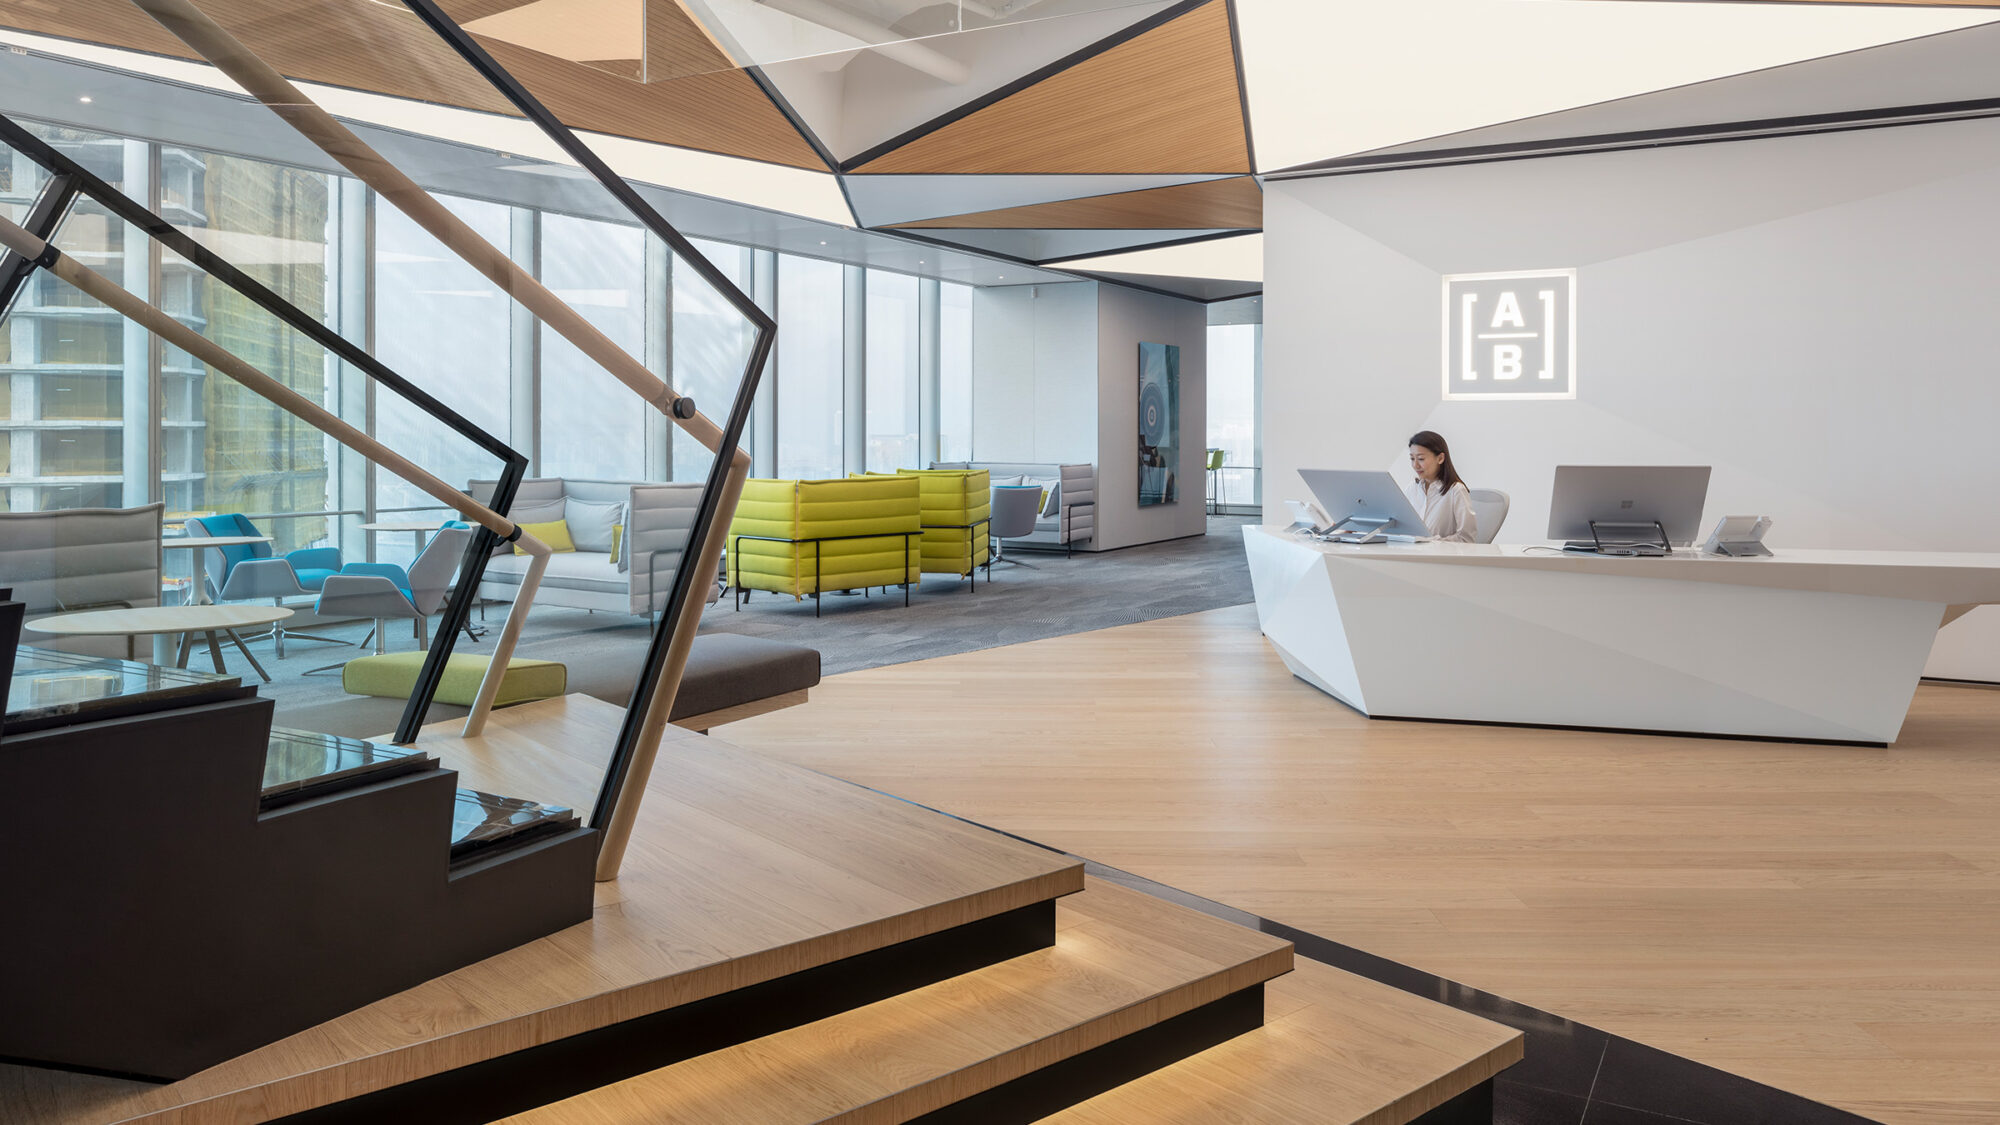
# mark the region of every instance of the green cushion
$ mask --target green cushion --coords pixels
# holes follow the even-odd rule
[[[422,650],[361,657],[348,662],[343,668],[342,685],[348,694],[406,699],[414,690],[416,680],[427,653]],[[514,657],[503,677],[494,706],[502,706],[559,696],[566,692],[567,668],[563,663]],[[450,657],[434,700],[462,706],[472,706],[491,657],[477,654],[455,654]]]

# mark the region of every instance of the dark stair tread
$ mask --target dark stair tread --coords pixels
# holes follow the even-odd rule
[[[490,852],[501,847],[523,843],[570,830],[579,824],[574,809],[461,788],[456,792],[450,857],[455,861]]]
[[[262,804],[268,808],[437,766],[436,761],[421,751],[295,729],[272,726],[262,782]]]

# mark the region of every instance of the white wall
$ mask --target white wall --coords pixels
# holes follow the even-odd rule
[[[1510,491],[1514,505],[1502,541],[1543,540],[1554,465],[1561,463],[1695,463],[1715,466],[1704,524],[1731,512],[1771,514],[1770,544],[2000,551],[2000,458],[1989,452],[2000,413],[2000,357],[1993,308],[2000,291],[2000,123],[1983,121],[1274,183],[1266,190],[1265,437],[1267,520],[1281,520],[1283,498],[1304,496],[1298,467],[1406,467],[1403,440],[1418,428],[1445,434],[1469,483]],[[1574,402],[1441,402],[1441,274],[1576,267],[1578,398]],[[1983,609],[1944,630],[1931,673],[2000,680],[2000,610]]]
[[[1206,358],[1207,316],[1205,304],[1105,284],[1099,289],[1097,445],[1098,485],[1096,515],[1100,550],[1205,533],[1207,406]],[[1177,478],[1177,502],[1141,508],[1138,504],[1138,347],[1141,342],[1177,345],[1181,348],[1179,401],[1180,463]]]
[[[1205,533],[1206,355],[1206,305],[1109,284],[1086,283],[978,289],[973,296],[973,459],[981,461],[1090,462],[1098,472],[1095,551]],[[1179,502],[1141,509],[1137,502],[1138,343],[1178,344],[1181,348],[1181,466]]]
[[[973,300],[973,459],[988,461],[1053,462],[1094,462],[1097,458],[1097,283],[1080,283],[974,289]]]

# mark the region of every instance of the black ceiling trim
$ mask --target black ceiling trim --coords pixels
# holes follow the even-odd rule
[[[1287,180],[1640,149],[1755,140],[1986,118],[2000,116],[2000,98],[1982,99],[1829,113],[1478,146],[1471,146],[1369,156],[1340,157],[1263,174],[1268,180]]]
[[[826,166],[827,171],[831,172],[839,169],[839,160],[822,141],[773,82],[768,77],[760,66],[753,65],[745,68],[746,72],[772,103],[809,145]]]
[[[1175,247],[1237,237],[1258,232],[1260,228],[1223,230],[1192,237],[1136,245],[1122,249],[1064,256],[1031,263],[1040,266],[1044,266],[1113,254],[1134,253],[1142,251]],[[1104,228],[1083,228],[1088,229],[1108,229]]]
[[[1242,118],[1243,132],[1249,166],[1253,175],[1257,166],[1252,119],[1247,92],[1247,72],[1244,64],[1236,5],[1236,0],[1225,0],[1231,50],[1235,68],[1236,84]]]
[[[1181,0],[1175,4],[1066,56],[1018,78],[862,153],[839,166],[840,171],[849,172],[980,111],[1079,64],[1123,44],[1216,0]]]

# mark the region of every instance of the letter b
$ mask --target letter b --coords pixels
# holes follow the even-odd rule
[[[1503,381],[1519,379],[1523,373],[1523,350],[1520,345],[1508,344],[1496,344],[1493,348],[1494,379]]]

